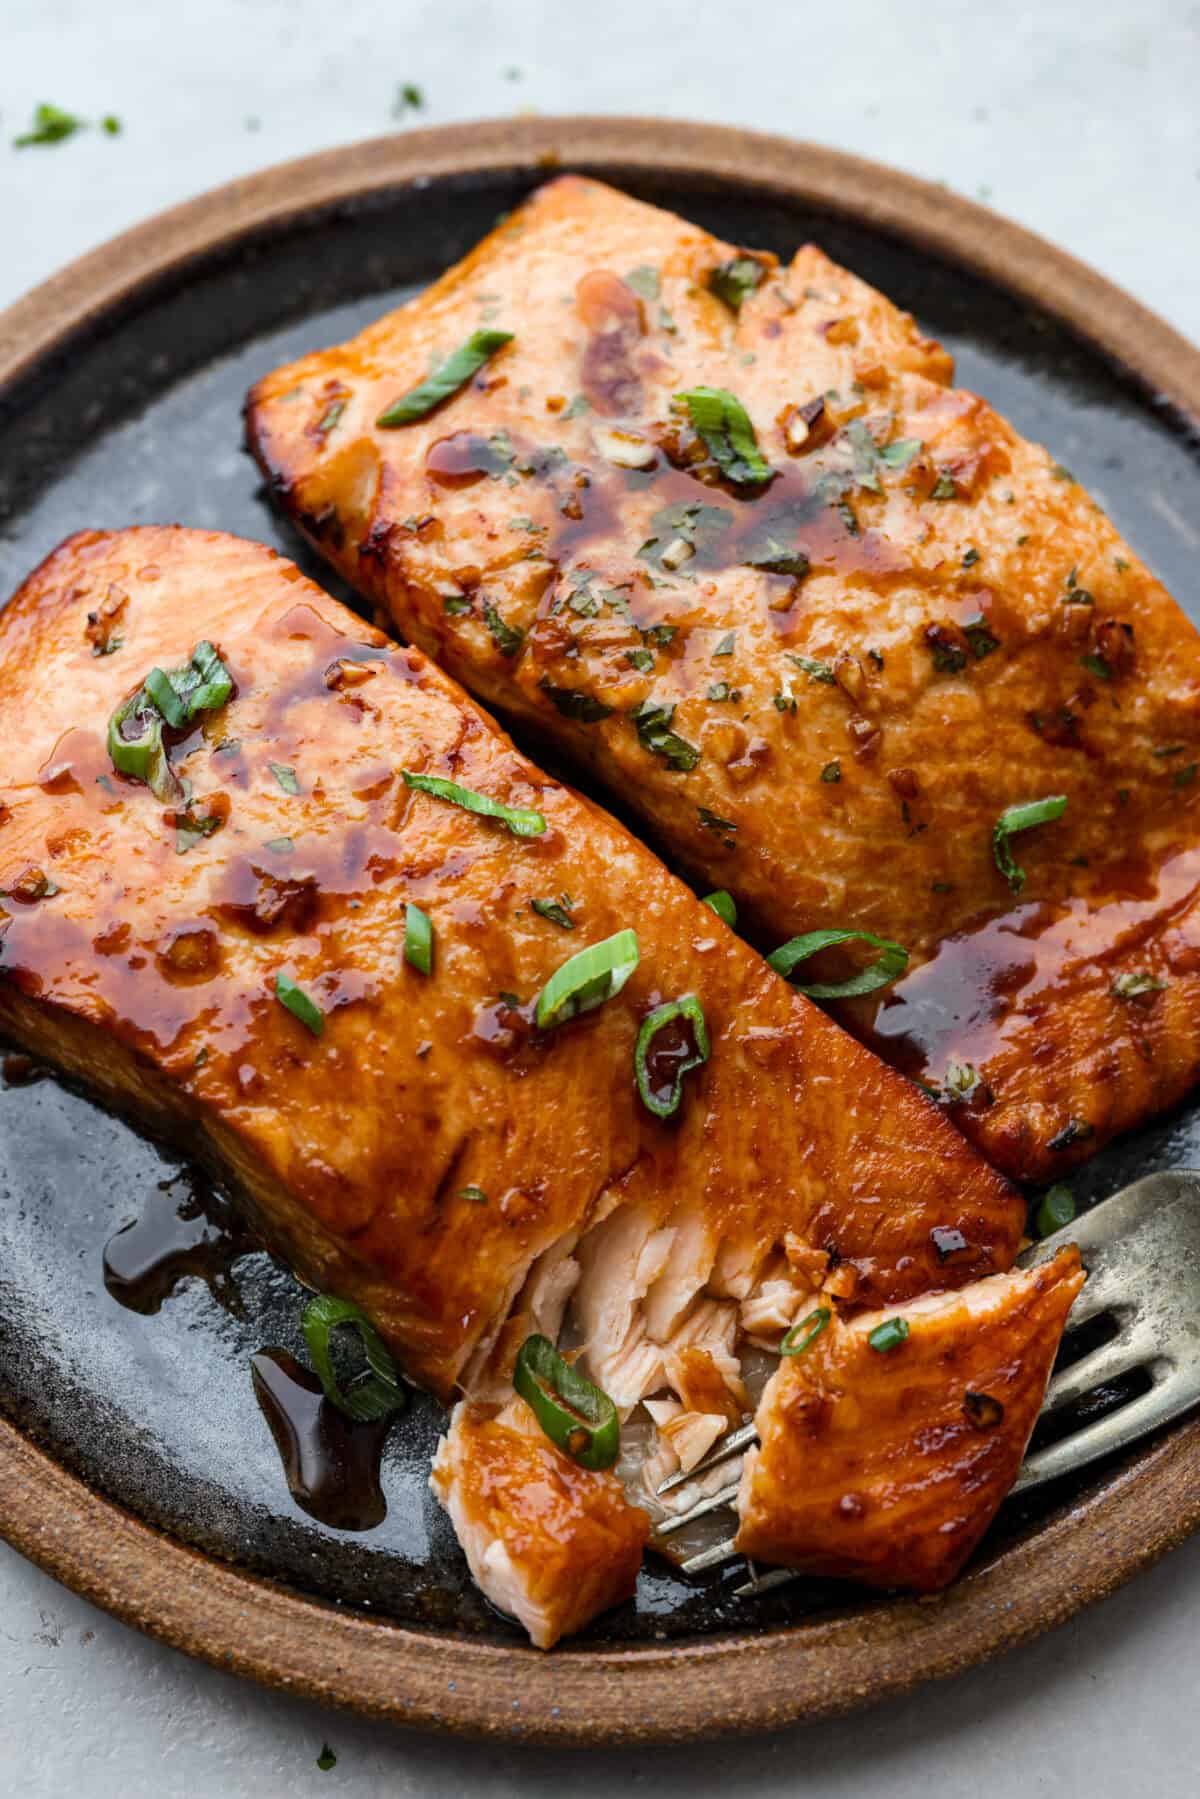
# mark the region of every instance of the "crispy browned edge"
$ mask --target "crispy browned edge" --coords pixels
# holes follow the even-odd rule
[[[934,1600],[875,1603],[793,1627],[661,1646],[559,1648],[550,1662],[532,1649],[409,1630],[333,1608],[212,1560],[155,1531],[76,1479],[0,1418],[0,1535],[57,1578],[122,1619],[214,1664],[284,1689],[407,1724],[521,1740],[571,1743],[675,1741],[832,1715],[953,1673],[1064,1621],[1084,1605],[1105,1596],[1200,1525],[1200,1419],[1181,1424]],[[152,219],[73,264],[0,315],[0,397],[49,356],[165,278],[175,282],[226,245],[411,182],[506,168],[579,168],[616,181],[630,171],[731,183],[855,217],[970,268],[1060,317],[1192,418],[1200,421],[1200,354],[1161,320],[1068,255],[981,207],[907,175],[821,147],[724,127],[640,119],[508,120],[409,132],[294,161],[228,185]]]

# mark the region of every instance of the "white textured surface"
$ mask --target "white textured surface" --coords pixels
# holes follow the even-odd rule
[[[397,83],[420,83],[428,104],[409,120],[433,123],[521,110],[667,113],[791,132],[893,162],[990,202],[1090,261],[1195,337],[1200,337],[1200,133],[1200,5],[1182,0],[1053,0],[983,11],[960,0],[843,0],[819,6],[804,0],[608,0],[604,3],[464,0],[195,0],[171,7],[132,0],[0,0],[0,306],[83,250],[159,208],[268,162],[386,130]],[[805,1794],[813,1799],[1007,1799],[1194,1795],[1200,1758],[1200,1711],[1195,1704],[1199,1540],[1097,1610],[1002,1662],[860,1717],[749,1744],[685,1752],[554,1754],[459,1745],[404,1735],[254,1690],[126,1631],[0,1548],[0,1791],[119,1799],[276,1799],[277,1795],[609,1795],[621,1786],[662,1796]],[[119,112],[127,130],[18,154],[5,147],[41,99],[91,115]],[[325,1740],[339,1757],[328,1774],[314,1765]]]

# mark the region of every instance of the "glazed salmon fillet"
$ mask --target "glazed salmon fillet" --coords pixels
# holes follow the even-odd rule
[[[0,733],[8,746],[0,803],[0,1031],[148,1127],[182,1141],[229,1179],[265,1240],[312,1286],[361,1305],[417,1383],[499,1413],[511,1401],[513,1359],[530,1333],[557,1340],[568,1314],[587,1371],[626,1416],[650,1395],[740,1417],[743,1341],[779,1332],[826,1290],[851,1309],[890,1304],[1007,1269],[1020,1241],[1025,1204],[923,1096],[793,990],[619,824],[535,767],[420,649],[396,647],[267,549],[212,532],[145,528],[72,537],[35,572],[0,616]],[[576,990],[592,1009],[543,1014],[540,1002],[567,961],[627,932],[623,985]],[[133,764],[142,707],[167,682],[199,708],[172,726],[167,694],[157,764]],[[634,1058],[648,1014],[687,996],[689,1024],[648,1037],[640,1076]],[[639,1517],[610,1532],[614,1570],[593,1591],[622,1590]],[[533,1453],[503,1426],[497,1440],[521,1463]]]
[[[822,929],[871,932],[908,952],[901,979],[844,1007],[846,1021],[900,1069],[929,1087],[993,1162],[1019,1178],[1049,1178],[1191,1087],[1200,1053],[1200,643],[1192,625],[1072,477],[974,395],[951,387],[952,360],[882,296],[808,245],[785,268],[597,183],[568,176],[547,185],[429,290],[340,347],[319,351],[262,379],[248,398],[248,439],[282,506],[329,561],[416,643],[507,719],[568,751],[697,881],[730,890],[761,947]],[[838,985],[863,946],[826,949],[796,977]]]
[[[1040,1267],[997,1275],[955,1293],[921,1298],[892,1312],[863,1314],[847,1322],[834,1318],[801,1355],[784,1359],[764,1392],[756,1417],[761,1446],[746,1456],[738,1500],[738,1548],[750,1556],[807,1572],[891,1588],[931,1592],[955,1579],[1016,1477],[1044,1396],[1063,1325],[1084,1279],[1077,1248],[1069,1247]]]

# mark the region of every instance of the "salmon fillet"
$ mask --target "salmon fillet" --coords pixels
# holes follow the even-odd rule
[[[1025,1204],[929,1102],[793,990],[612,819],[537,769],[420,649],[395,647],[269,550],[212,532],[145,528],[73,536],[36,571],[0,616],[0,737],[8,746],[0,798],[0,1031],[152,1129],[181,1139],[236,1187],[265,1240],[309,1283],[366,1310],[413,1378],[446,1400],[459,1391],[495,1416],[512,1400],[512,1363],[527,1334],[573,1331],[588,1371],[626,1414],[655,1394],[699,1416],[738,1416],[743,1342],[781,1330],[826,1288],[854,1306],[889,1304],[1009,1267],[1020,1239]],[[186,665],[205,641],[229,676],[225,696],[167,736],[173,798],[114,766],[109,722],[152,674]],[[663,1120],[642,1103],[634,1050],[646,1014],[685,994],[702,1007],[711,1053],[686,1074],[678,1113]],[[572,953],[633,927],[641,959],[618,994],[567,1022],[539,1029],[534,1001]],[[406,772],[520,811],[526,836],[404,779]],[[405,959],[410,905],[432,924],[429,973]],[[508,1416],[484,1438],[524,1466],[533,1453]],[[614,1529],[623,1570],[637,1520]],[[447,1455],[482,1428],[472,1412]]]
[[[248,396],[248,439],[280,503],[332,564],[473,692],[586,767],[695,878],[730,890],[762,946],[818,929],[869,931],[908,950],[908,972],[894,987],[846,1007],[848,1022],[896,1066],[929,1086],[991,1160],[1019,1178],[1048,1178],[1190,1088],[1200,1052],[1200,645],[1194,628],[1072,477],[973,394],[951,388],[951,358],[878,293],[807,245],[786,268],[591,181],[567,176],[545,187],[427,292],[340,347],[319,351],[265,377]],[[410,423],[380,427],[381,416],[478,330],[512,334],[459,389]],[[735,447],[726,412],[705,432],[682,393],[719,390],[743,407],[760,466]],[[1060,815],[994,847],[994,828],[1012,806],[1061,799]],[[798,978],[837,979],[847,950],[828,950]]]
[[[736,1546],[749,1556],[816,1574],[851,1579],[878,1587],[933,1591],[952,1581],[980,1539],[1016,1476],[1038,1414],[1067,1314],[1085,1278],[1073,1245],[1042,1266],[994,1276],[953,1294],[918,1299],[892,1313],[861,1314],[850,1322],[834,1319],[801,1356],[784,1359],[764,1393],[756,1418],[761,1446],[746,1456],[737,1503],[740,1523]],[[874,1348],[871,1336],[896,1317],[909,1327],[907,1336],[891,1348]]]
[[[611,1473],[583,1469],[548,1440],[525,1401],[517,1398],[498,1416],[463,1402],[455,1408],[448,1432],[439,1445],[432,1473],[432,1487],[448,1511],[477,1585],[497,1608],[517,1618],[536,1647],[545,1649],[633,1594],[649,1530],[647,1513],[630,1504],[619,1480]]]

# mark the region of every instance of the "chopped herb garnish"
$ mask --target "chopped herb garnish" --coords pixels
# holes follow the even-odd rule
[[[1191,785],[1195,778],[1197,772],[1198,764],[1194,762],[1175,770],[1172,780],[1173,787],[1181,788]]]
[[[974,547],[970,547],[964,553],[962,559],[962,567],[969,568],[980,562],[981,557],[979,550]]]
[[[86,127],[86,121],[50,103],[42,103],[35,108],[32,125],[29,131],[13,139],[14,146],[19,148],[54,144],[64,141]]]
[[[596,723],[610,716],[613,708],[582,690],[556,686],[543,679],[539,685],[563,716],[585,723]]]
[[[393,116],[399,116],[407,109],[421,109],[424,105],[424,93],[418,85],[406,82],[398,87],[393,108]]]
[[[645,300],[654,300],[659,297],[660,287],[660,275],[658,269],[649,265],[640,265],[627,273],[624,277],[624,284]]]
[[[1051,473],[1056,479],[1068,482],[1074,482],[1075,478],[1073,474],[1070,470],[1060,463],[1055,463],[1052,467]]]
[[[704,897],[702,903],[716,913],[730,929],[736,928],[737,916],[736,905],[730,893],[726,890],[717,890]]]
[[[721,639],[712,652],[712,656],[728,656],[734,654],[736,646],[736,631],[729,631]]]
[[[1108,681],[1112,680],[1113,672],[1111,666],[1104,657],[1098,654],[1086,653],[1079,658],[1080,664],[1085,670],[1101,680]]]
[[[704,441],[711,455],[725,477],[734,484],[759,486],[771,480],[774,472],[760,452],[752,423],[740,401],[728,390],[702,386],[674,395],[676,400],[686,404],[694,428]]]
[[[1090,1140],[1094,1134],[1094,1127],[1090,1122],[1072,1116],[1049,1142],[1047,1146],[1052,1151],[1064,1151],[1079,1142]]]
[[[433,949],[433,927],[429,916],[412,902],[406,902],[404,952],[405,961],[423,975],[429,975],[432,969]]]
[[[964,624],[963,631],[970,649],[976,659],[980,661],[999,647],[999,641],[992,633],[985,619],[981,616]]]
[[[1168,983],[1143,971],[1129,971],[1118,975],[1113,981],[1110,990],[1111,996],[1123,1000],[1132,999],[1164,990]]]
[[[472,603],[470,597],[463,595],[448,595],[443,597],[443,610],[446,614],[451,616],[469,613],[472,609]]]
[[[707,697],[710,701],[719,702],[730,701],[737,704],[742,698],[740,690],[733,688],[725,681],[711,683],[707,691]]]
[[[677,633],[678,627],[670,624],[657,624],[645,629],[642,634],[646,642],[655,644],[664,647],[670,644]]]
[[[459,391],[497,351],[512,341],[513,333],[488,329],[475,330],[466,343],[443,359],[423,381],[396,400],[375,420],[379,428],[398,427],[425,416]]]
[[[495,819],[504,824],[512,834],[524,838],[540,835],[546,830],[546,819],[535,810],[510,807],[449,780],[402,769],[402,778],[407,786],[460,807],[477,815]]]
[[[835,677],[832,667],[827,663],[798,653],[788,652],[788,659],[806,674],[810,682],[822,684],[835,684]]]
[[[941,471],[933,488],[930,496],[933,500],[942,501],[953,499],[957,494],[957,485],[952,475],[946,471]]]
[[[882,952],[876,961],[855,975],[836,983],[797,984],[800,991],[812,998],[827,999],[855,997],[871,993],[899,978],[908,966],[908,952],[899,944],[871,933],[844,929],[819,929],[790,939],[767,957],[768,965],[785,978],[789,978],[794,969],[821,950],[847,941],[862,941]]]
[[[535,1334],[526,1339],[516,1359],[512,1382],[517,1393],[529,1404],[548,1439],[580,1466],[591,1470],[607,1470],[616,1462],[620,1445],[620,1422],[612,1399],[559,1354],[547,1337]]]
[[[633,929],[623,929],[606,939],[588,946],[571,957],[556,970],[538,996],[535,1017],[539,1029],[551,1028],[583,1012],[593,1009],[619,993],[638,965],[640,955],[637,934]]]
[[[570,930],[574,929],[574,922],[570,915],[571,903],[568,896],[564,894],[559,901],[536,898],[531,899],[531,907],[535,913],[564,929]]]
[[[196,645],[188,665],[166,672],[155,666],[146,677],[145,690],[170,727],[180,729],[203,711],[220,709],[229,701],[233,690],[232,679],[212,644],[206,641]]]
[[[625,652],[625,660],[638,671],[644,673],[650,673],[654,671],[655,665],[655,659],[652,653],[643,647]]]
[[[318,1005],[287,974],[281,973],[276,976],[275,991],[277,999],[316,1037],[321,1036],[324,1025],[324,1016]]]
[[[629,713],[643,747],[661,758],[676,772],[686,772],[694,768],[700,757],[699,749],[681,737],[671,729],[675,709],[673,705],[665,705],[647,699]]]
[[[351,1420],[361,1422],[378,1420],[405,1409],[408,1395],[393,1360],[377,1331],[357,1305],[330,1295],[319,1295],[308,1302],[301,1317],[302,1328],[313,1368],[320,1381],[326,1399]],[[331,1344],[334,1331],[347,1326],[358,1332],[366,1365],[362,1375],[347,1388],[343,1388],[334,1369]]]
[[[677,1111],[682,1097],[683,1077],[691,1070],[704,1064],[709,1058],[710,1046],[704,1013],[697,996],[688,993],[677,1000],[666,1002],[653,1009],[642,1022],[635,1045],[634,1068],[639,1094],[646,1108],[657,1117],[665,1119]],[[672,1045],[668,1057],[669,1087],[662,1084],[651,1065],[656,1037],[682,1018],[691,1025],[691,1042],[684,1035],[677,1045]]]
[[[820,780],[824,783],[835,784],[841,782],[841,774],[840,761],[835,759],[823,766],[820,775]]]
[[[810,571],[810,559],[803,549],[790,549],[769,535],[761,547],[746,555],[743,560],[745,565],[766,572],[803,578]]]
[[[1014,893],[1020,893],[1025,883],[1026,873],[1016,864],[1009,840],[1016,834],[1060,818],[1067,809],[1067,796],[1056,795],[1008,807],[995,824],[992,835],[993,856],[997,867]]]
[[[224,821],[220,816],[195,814],[190,809],[176,815],[176,854],[186,854],[199,843],[219,830]]]
[[[294,768],[269,761],[269,768],[280,788],[285,792],[291,795],[297,795],[300,791],[298,780]]]
[[[486,1191],[477,1185],[467,1185],[458,1191],[458,1197],[474,1204],[487,1204],[488,1198]]]
[[[282,836],[266,841],[264,847],[274,853],[283,854],[291,854],[294,850],[294,840],[289,836]]]
[[[877,447],[876,456],[878,461],[891,468],[904,470],[923,448],[922,440],[910,439],[902,439]]]
[[[510,658],[518,653],[524,640],[524,632],[508,625],[492,602],[485,600],[482,606],[484,620],[501,654]]]
[[[708,275],[706,285],[713,294],[738,314],[744,301],[761,284],[765,274],[762,264],[753,258],[744,256],[730,259],[716,266]]]
[[[1034,1227],[1039,1237],[1044,1238],[1069,1225],[1076,1217],[1076,1207],[1072,1190],[1066,1183],[1056,1183],[1043,1195],[1034,1215]]]
[[[867,1340],[871,1349],[879,1353],[890,1353],[899,1347],[909,1336],[910,1328],[906,1319],[894,1317],[883,1322],[869,1333]]]
[[[779,1352],[782,1357],[796,1357],[807,1351],[832,1321],[832,1310],[827,1307],[818,1307],[792,1326],[783,1337]]]
[[[339,398],[330,404],[318,422],[315,428],[318,435],[324,438],[328,436],[344,414],[347,402],[344,398]]]
[[[323,1746],[316,1760],[316,1765],[320,1771],[329,1771],[336,1766],[337,1756],[327,1742]]]
[[[732,839],[738,828],[735,823],[724,818],[701,805],[698,809],[698,816],[701,826],[726,839],[726,847],[733,847]]]

